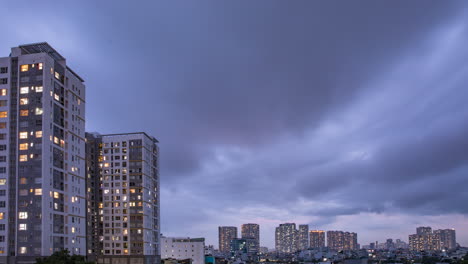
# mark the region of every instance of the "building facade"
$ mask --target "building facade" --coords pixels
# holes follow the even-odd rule
[[[298,249],[298,242],[299,240],[298,231],[296,228],[296,224],[294,223],[286,223],[284,224],[280,224],[277,228],[276,226],[275,239],[275,248],[277,252],[284,253],[293,253],[297,251]]]
[[[358,243],[357,240],[357,234],[353,232],[335,231],[327,231],[327,245],[330,249],[339,251],[346,250],[355,250],[359,249]]]
[[[325,246],[325,231],[321,230],[313,230],[309,231],[309,237],[310,243],[309,247],[312,248],[324,248]]]
[[[418,227],[416,230],[416,234],[409,235],[409,249],[413,251],[430,251],[451,250],[456,248],[456,234],[454,229],[446,229],[434,230],[433,232],[431,227]]]
[[[47,256],[58,250],[67,249],[73,254],[86,255],[86,247],[85,154],[85,87],[83,79],[68,67],[66,59],[47,43],[39,43],[13,47],[9,57],[0,58],[0,257],[3,263],[9,263],[35,261],[36,257]]]
[[[193,264],[205,264],[205,238],[181,238],[161,237],[161,258],[166,259],[170,258],[180,260],[191,259]]]
[[[88,196],[95,199],[88,202],[88,209],[91,215],[88,215],[88,220],[95,221],[88,225],[88,233],[93,236],[87,239],[97,246],[88,248],[88,257],[97,259],[98,263],[154,263],[160,261],[160,212],[159,171],[159,150],[156,139],[142,132],[132,133],[103,135],[86,133],[87,142]]]
[[[249,249],[248,248],[249,253],[257,253],[259,252],[260,244],[260,228],[258,224],[249,223],[247,224],[243,224],[241,227],[241,237],[244,239],[250,239],[254,241],[252,243],[248,243]]]
[[[298,234],[298,250],[304,250],[308,249],[309,245],[309,226],[307,225],[299,225]]]
[[[229,226],[221,226],[218,228],[219,238],[219,251],[226,254],[230,252],[231,248],[231,241],[238,238],[237,235],[237,227]]]

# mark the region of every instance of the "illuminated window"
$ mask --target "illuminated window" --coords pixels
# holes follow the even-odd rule
[[[43,92],[43,87],[41,86],[37,86],[36,88],[35,86],[35,91],[38,92]]]
[[[6,96],[7,94],[7,90],[5,89],[0,89],[0,96]]]
[[[71,232],[74,233],[75,233],[75,227],[71,227]]]
[[[21,72],[25,72],[29,70],[29,65],[27,64],[23,65],[21,65],[20,68],[21,68]]]
[[[28,219],[28,213],[26,212],[19,212],[19,219]]]
[[[22,254],[26,254],[27,252],[27,247],[20,247],[20,251],[19,249],[20,252],[18,253]]]
[[[27,178],[23,177],[21,178],[20,179],[20,184],[27,184]]]
[[[29,87],[21,87],[20,90],[20,94],[28,94],[29,92]]]
[[[57,72],[55,72],[55,77],[56,79],[60,79],[60,74]]]
[[[20,150],[28,150],[28,143],[21,143],[19,146]]]
[[[29,101],[28,98],[20,98],[20,105],[27,105]]]
[[[54,192],[54,196],[53,197],[57,199],[59,198],[59,193],[58,192]]]
[[[0,212],[0,220],[3,219],[4,219],[4,213],[2,212]]]
[[[29,112],[28,110],[20,110],[20,116],[28,116]]]
[[[36,189],[35,190],[35,195],[42,195],[42,189],[40,188]]]
[[[28,160],[28,156],[26,155],[20,155],[19,157],[19,161],[22,162],[24,162]]]
[[[36,138],[41,138],[42,136],[42,131],[36,131],[35,134]]]
[[[0,111],[0,118],[7,118],[8,116],[8,112],[6,111]]]
[[[27,139],[28,137],[28,132],[20,132],[19,134],[19,138],[22,139]]]
[[[35,114],[37,115],[41,115],[43,113],[43,109],[41,108],[37,108],[39,107],[35,108]]]
[[[5,185],[6,183],[6,179],[0,179],[0,185]]]
[[[26,224],[22,223],[24,224],[19,224],[19,230],[23,230],[21,231],[27,230],[27,224]]]
[[[43,69],[43,64],[42,63],[38,63],[38,69],[41,70]]]

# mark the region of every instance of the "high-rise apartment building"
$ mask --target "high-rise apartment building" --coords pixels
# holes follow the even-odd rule
[[[244,239],[249,239],[253,240],[253,243],[248,243],[249,248],[247,252],[252,253],[259,252],[260,244],[260,229],[258,224],[249,223],[247,224],[243,224],[241,227],[241,237]]]
[[[298,250],[304,250],[308,248],[309,246],[309,226],[307,225],[299,225],[298,236]]]
[[[321,230],[311,230],[310,232],[309,230],[310,248],[324,248],[325,246],[325,231]]]
[[[69,68],[65,58],[47,43],[39,43],[13,47],[9,57],[0,58],[0,263],[13,263],[25,261],[34,261],[38,257],[51,255],[55,251],[67,249],[73,254],[84,255],[86,250],[85,164],[84,160],[85,150],[85,88],[83,79]]]
[[[456,236],[455,229],[442,229],[438,230],[434,230],[434,235],[439,243],[437,246],[438,250],[442,250],[444,249],[449,250],[454,249],[457,247],[456,242]]]
[[[331,249],[339,251],[344,250],[355,250],[359,249],[359,247],[357,241],[357,234],[352,232],[334,231],[327,231],[327,246]]]
[[[219,236],[219,251],[226,254],[230,252],[231,248],[231,242],[233,239],[237,239],[237,227],[229,226],[221,226],[218,228]]]
[[[279,227],[276,227],[275,238],[275,245],[276,251],[280,252],[281,253],[293,253],[297,251],[298,249],[298,242],[299,240],[298,231],[296,228],[296,224],[294,223],[287,223],[283,224],[280,224]]]
[[[94,221],[88,225],[89,242],[93,243],[88,248],[88,257],[97,258],[98,263],[154,263],[160,261],[160,219],[159,166],[159,150],[156,139],[142,132],[134,133],[101,135],[86,133],[87,145],[87,172],[88,198],[92,199],[88,203],[88,220]]]
[[[409,249],[413,251],[436,251],[446,249],[450,250],[456,248],[456,238],[454,229],[447,229],[435,230],[432,232],[432,227],[418,227],[416,234],[409,235]]]

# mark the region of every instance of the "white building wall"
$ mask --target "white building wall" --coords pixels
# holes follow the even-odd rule
[[[201,239],[181,238],[165,237],[161,237],[161,258],[164,259],[171,258],[180,260],[185,259],[192,259],[192,264],[205,264],[205,255],[204,253],[205,249],[205,245],[204,241],[197,241]]]

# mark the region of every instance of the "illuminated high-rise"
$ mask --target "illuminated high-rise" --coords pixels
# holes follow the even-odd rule
[[[258,224],[250,223],[246,224],[241,225],[241,237],[244,239],[251,239],[253,243],[248,243],[249,248],[248,249],[249,253],[257,253],[259,252],[260,244],[260,228]]]
[[[153,137],[143,132],[112,134],[103,135],[87,133],[87,151],[86,155],[88,166],[88,218],[90,222],[88,226],[88,256],[99,263],[157,263],[160,259],[160,229],[159,152],[158,141]]]
[[[226,254],[230,252],[231,250],[231,242],[232,240],[237,238],[237,227],[229,226],[221,226],[218,228],[219,236],[219,251]]]
[[[325,246],[325,231],[321,230],[311,230],[309,232],[310,248],[324,248]]]
[[[34,262],[36,258],[49,255],[63,249],[68,249],[72,254],[86,255],[86,247],[85,150],[85,87],[83,79],[70,68],[66,59],[46,42],[13,47],[9,57],[0,58],[0,262],[5,263]]]
[[[276,226],[275,239],[275,245],[276,251],[280,252],[281,253],[293,253],[297,251],[298,249],[298,242],[299,240],[298,231],[296,228],[296,224],[294,223],[287,223],[283,224],[280,224],[277,228]]]

